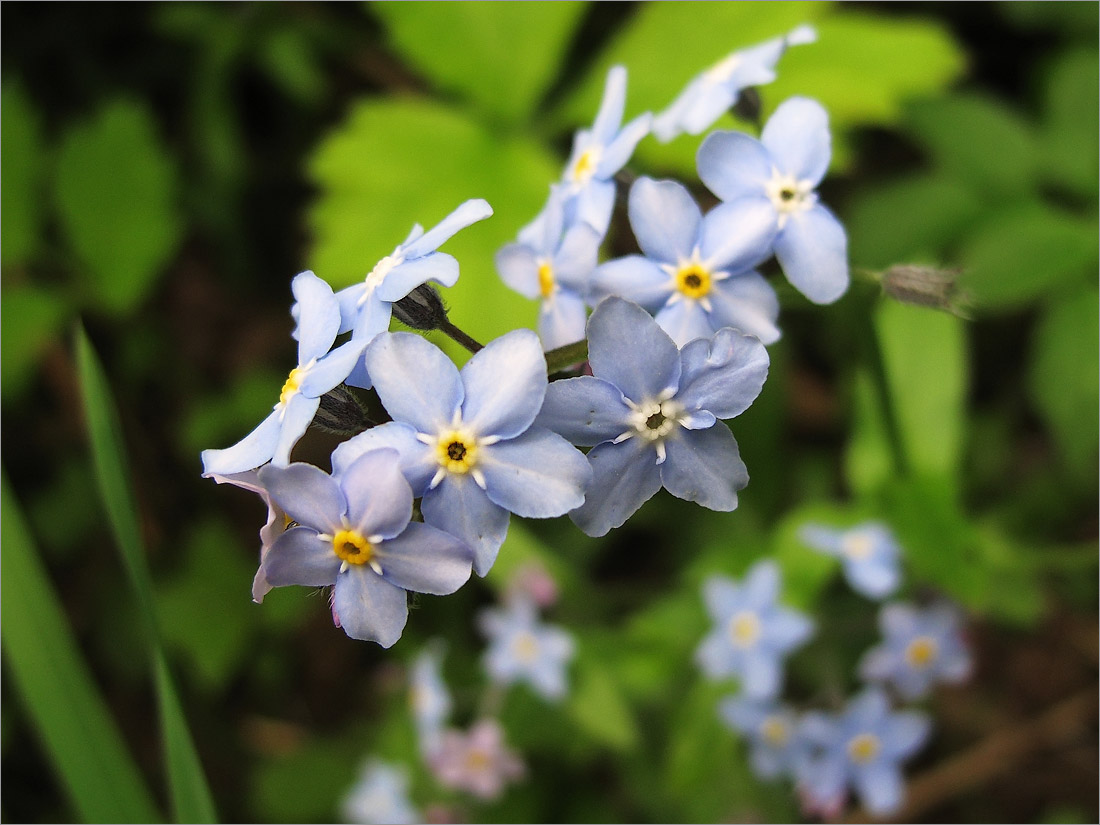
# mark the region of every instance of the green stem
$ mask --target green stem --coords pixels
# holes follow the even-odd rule
[[[448,320],[444,320],[439,326],[438,329],[471,352],[476,353],[482,349],[482,345]]]
[[[865,346],[865,360],[870,372],[879,409],[885,428],[892,455],[895,471],[901,477],[909,474],[910,464],[902,437],[880,343],[873,317],[874,300],[865,303],[866,311],[860,314],[860,324],[863,328],[861,337]]]
[[[588,357],[588,343],[586,339],[560,347],[545,353],[548,374],[560,372],[570,367],[585,362]]]

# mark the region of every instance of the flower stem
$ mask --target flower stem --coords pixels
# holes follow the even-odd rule
[[[481,344],[456,326],[447,319],[445,319],[439,324],[438,329],[472,353],[476,353],[484,347]]]
[[[860,314],[860,323],[864,329],[861,337],[865,345],[865,360],[870,373],[879,410],[885,429],[896,473],[900,476],[908,476],[910,464],[902,437],[877,330],[874,323],[873,315],[874,301],[866,303],[866,311]]]
[[[560,372],[572,366],[586,361],[588,357],[588,343],[586,338],[580,341],[557,348],[545,353],[548,374]]]

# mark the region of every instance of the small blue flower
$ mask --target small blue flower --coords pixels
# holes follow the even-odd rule
[[[628,206],[630,222],[643,255],[632,255],[606,262],[595,269],[591,281],[592,301],[611,295],[621,296],[655,313],[657,322],[679,347],[697,338],[708,338],[723,327],[733,327],[770,345],[781,336],[775,324],[780,305],[773,289],[752,267],[769,257],[775,222],[745,201],[720,205],[703,217],[687,189],[679,183],[641,177],[631,187]]]
[[[766,84],[776,80],[775,65],[789,46],[810,43],[816,41],[816,32],[811,26],[803,25],[782,36],[730,54],[693,79],[668,108],[653,118],[653,134],[665,144],[683,132],[698,136],[736,103],[742,89]]]
[[[437,641],[414,658],[410,673],[409,701],[417,731],[421,752],[426,755],[435,750],[439,743],[443,728],[449,717],[452,709],[452,699],[441,674],[442,658],[442,643]]]
[[[860,664],[860,675],[866,680],[893,684],[901,696],[910,700],[924,697],[934,683],[957,683],[967,679],[971,669],[971,658],[960,631],[960,620],[957,610],[946,604],[938,604],[922,611],[908,604],[895,603],[882,607],[879,616],[879,624],[885,642],[867,652]]]
[[[289,374],[272,413],[253,431],[233,447],[221,450],[209,449],[202,452],[204,477],[227,476],[254,469],[269,461],[276,466],[285,466],[294,445],[308,429],[320,403],[320,397],[346,380],[361,355],[365,341],[350,341],[330,351],[341,326],[339,304],[329,285],[308,270],[294,277],[292,288],[296,301],[293,313],[298,322],[294,335],[298,342],[298,364]]]
[[[485,667],[493,681],[506,685],[525,681],[540,695],[551,701],[558,701],[567,694],[566,666],[576,652],[573,636],[560,628],[540,622],[534,604],[527,599],[516,597],[503,609],[485,609],[479,616],[479,627],[491,642],[485,657]]]
[[[711,576],[704,583],[703,593],[706,606],[715,626],[697,649],[696,659],[705,674],[713,680],[733,676],[740,679],[743,693],[749,698],[764,699],[775,697],[780,691],[783,679],[783,660],[791,651],[804,643],[813,632],[813,622],[801,613],[776,604],[781,581],[778,566],[769,559],[754,564],[741,584],[724,576]]]
[[[754,772],[761,779],[770,780],[785,776],[794,776],[807,755],[807,744],[800,734],[799,719],[793,710],[772,700],[761,700],[732,695],[723,700],[719,707],[720,718],[732,729],[748,737],[751,743],[750,761]]]
[[[401,472],[397,451],[383,449],[362,456],[334,477],[309,464],[297,463],[284,467],[264,467],[258,477],[278,506],[298,525],[289,529],[275,541],[260,565],[270,586],[301,585],[317,587],[335,584],[333,608],[340,625],[351,638],[375,641],[388,648],[399,639],[407,619],[406,591],[443,595],[455,592],[470,577],[472,558],[471,548],[455,537],[422,523],[411,523],[413,493]]]
[[[412,825],[425,821],[412,804],[408,795],[409,775],[403,766],[389,764],[373,757],[366,762],[355,785],[349,791],[340,805],[345,822],[367,825]]]
[[[534,331],[517,329],[489,343],[459,371],[443,352],[422,337],[408,333],[386,333],[375,337],[364,356],[377,393],[394,421],[373,428],[341,444],[333,454],[334,469],[339,473],[365,451],[388,446],[401,452],[403,469],[416,497],[423,497],[421,508],[425,521],[462,539],[475,550],[475,570],[483,577],[491,567],[507,532],[510,512],[528,518],[558,517],[581,504],[592,473],[584,456],[561,437],[540,426],[532,426],[547,391],[546,361]]]
[[[582,222],[564,229],[564,209],[560,187],[554,187],[550,200],[535,231],[524,234],[525,240],[505,246],[496,255],[496,266],[505,283],[525,297],[542,299],[537,328],[544,349],[548,351],[583,339],[587,317],[586,304],[589,277],[596,264],[601,237],[591,226]]]
[[[594,447],[588,454],[594,475],[583,505],[569,516],[589,536],[600,536],[623,523],[663,486],[675,496],[720,511],[731,511],[737,507],[737,492],[747,484],[748,476],[732,433],[717,420],[731,418],[746,410],[760,392],[768,370],[768,354],[759,340],[725,328],[709,339],[696,339],[681,350],[642,307],[613,296],[599,303],[588,323],[589,361],[594,375],[555,381],[549,387],[537,422],[561,434],[574,444]]]
[[[759,141],[745,134],[723,130],[707,136],[699,149],[697,163],[700,179],[724,202],[747,200],[747,206],[772,223],[776,231],[772,249],[790,283],[814,303],[831,303],[846,292],[849,281],[846,232],[834,215],[819,200],[814,190],[826,173],[832,151],[825,108],[813,100],[796,97],[783,102],[765,125]]]
[[[903,801],[904,790],[900,764],[918,751],[927,740],[931,724],[925,714],[914,711],[891,712],[887,698],[880,689],[869,688],[852,699],[839,717],[815,712],[807,713],[803,718],[801,733],[816,750],[800,772],[799,780],[800,788],[811,808],[819,810],[838,810],[850,786],[854,788],[866,808],[873,816],[887,816],[899,809]]]
[[[892,533],[886,525],[876,522],[870,522],[845,530],[840,530],[813,524],[804,526],[800,532],[801,540],[814,549],[841,560],[845,577],[854,590],[872,599],[881,599],[893,593],[900,584],[901,576],[899,565],[900,549]]]

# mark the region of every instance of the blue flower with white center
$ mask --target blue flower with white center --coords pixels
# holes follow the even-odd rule
[[[565,195],[566,224],[584,221],[594,228],[601,238],[607,231],[614,205],[615,191],[614,175],[626,164],[638,143],[649,131],[652,114],[644,113],[620,128],[625,105],[627,75],[625,67],[615,65],[609,71],[600,108],[591,129],[578,131],[575,136],[572,152],[562,176],[563,191]]]
[[[642,255],[631,255],[599,265],[591,277],[591,292],[594,302],[610,294],[628,299],[655,313],[657,322],[679,347],[697,338],[708,338],[725,326],[757,337],[767,345],[781,337],[775,324],[780,307],[774,290],[752,267],[769,257],[775,222],[746,201],[720,205],[704,217],[686,188],[675,181],[657,181],[643,177],[634,182],[629,195],[629,218]]]
[[[492,681],[506,685],[524,681],[544,698],[556,702],[566,695],[568,688],[566,669],[575,652],[574,638],[561,628],[540,622],[534,604],[525,598],[513,598],[504,609],[486,609],[479,615],[479,627],[491,643],[484,659],[486,669]]]
[[[441,643],[437,642],[417,655],[410,670],[409,701],[417,731],[421,752],[426,755],[432,752],[438,746],[443,728],[451,713],[452,699],[441,674],[442,658]]]
[[[957,683],[967,679],[971,670],[971,657],[962,637],[958,612],[948,604],[936,604],[922,611],[909,604],[895,603],[884,606],[879,613],[879,625],[885,641],[867,652],[860,663],[860,676],[867,680],[892,684],[901,696],[910,700],[924,697],[934,683]]]
[[[406,591],[443,595],[453,593],[469,579],[472,561],[471,548],[452,535],[425,524],[411,522],[413,494],[401,471],[398,452],[386,449],[366,453],[334,477],[309,464],[297,463],[284,467],[264,467],[258,477],[275,502],[299,525],[289,529],[272,544],[260,567],[271,586],[302,585],[317,587],[335,584],[333,610],[345,632],[352,638],[375,641],[387,649],[399,639],[408,617]]]
[[[847,289],[849,281],[846,231],[837,219],[819,200],[814,190],[826,173],[832,153],[827,114],[819,102],[795,96],[780,105],[764,127],[760,141],[742,133],[721,131],[710,134],[701,144],[696,161],[700,178],[719,199],[728,202],[743,200],[764,219],[770,219],[776,230],[772,249],[789,282],[813,302],[821,304],[835,302]]]
[[[365,341],[350,341],[330,351],[340,329],[340,313],[338,301],[330,286],[311,272],[307,270],[293,278],[292,289],[296,302],[293,314],[298,322],[294,334],[298,341],[298,364],[289,374],[272,413],[253,431],[233,447],[221,450],[211,449],[202,452],[204,477],[232,475],[254,469],[269,461],[275,466],[285,466],[294,445],[307,430],[320,404],[320,397],[346,380],[358,361],[365,345]]]
[[[777,604],[780,585],[779,567],[769,559],[754,564],[741,583],[723,576],[711,576],[704,582],[703,595],[708,612],[715,625],[697,649],[696,660],[705,674],[713,680],[733,676],[740,680],[743,693],[751,699],[769,699],[779,694],[783,679],[783,659],[794,649],[802,645],[814,631],[813,622],[801,613]]]
[[[737,507],[737,492],[747,484],[748,476],[732,433],[717,420],[735,417],[749,407],[763,386],[770,360],[760,341],[725,328],[708,339],[696,339],[681,350],[642,307],[613,296],[599,303],[588,322],[589,361],[593,375],[555,381],[550,386],[536,422],[562,435],[576,445],[594,447],[587,455],[594,475],[583,505],[569,516],[589,536],[600,536],[621,525],[663,486],[675,496],[720,511],[731,511]]]
[[[422,337],[409,333],[385,333],[374,339],[365,352],[366,365],[380,399],[394,420],[366,431],[341,444],[333,454],[333,468],[339,473],[365,451],[388,446],[401,452],[403,470],[418,498],[425,521],[460,538],[475,549],[475,570],[483,577],[491,567],[507,532],[510,512],[530,519],[560,516],[582,504],[592,473],[583,454],[558,435],[533,423],[547,391],[546,361],[534,331],[514,330],[486,345],[459,371],[443,352]]]
[[[799,718],[790,708],[772,701],[765,701],[738,696],[731,696],[723,700],[719,707],[720,718],[732,729],[739,732],[748,738],[751,743],[750,761],[754,772],[759,778],[767,780],[794,775],[807,756],[806,743],[799,734]]]
[[[846,530],[841,530],[814,524],[804,526],[800,532],[801,539],[812,548],[841,560],[845,577],[854,590],[872,599],[881,599],[893,593],[901,582],[900,562],[900,548],[893,534],[886,525],[876,522],[869,522]]]
[[[782,36],[730,54],[693,79],[668,108],[654,117],[652,125],[653,134],[664,144],[683,133],[697,135],[703,132],[736,103],[743,88],[768,84],[776,79],[775,65],[789,46],[810,43],[816,41],[816,32],[811,26],[803,25]]]
[[[800,790],[813,809],[836,810],[841,805],[849,787],[854,788],[867,810],[874,816],[887,816],[899,809],[903,801],[904,790],[900,764],[918,751],[927,740],[931,723],[925,714],[914,711],[892,712],[885,694],[877,688],[869,688],[852,699],[838,717],[815,712],[803,716],[801,733],[816,751],[807,762],[799,777]]]
[[[410,801],[408,793],[409,778],[407,770],[402,766],[389,764],[372,757],[363,767],[356,783],[349,791],[342,802],[341,809],[345,822],[367,825],[412,825],[425,821]]]
[[[537,327],[543,348],[548,351],[583,339],[587,317],[586,304],[589,276],[596,265],[601,236],[590,226],[583,222],[564,228],[564,209],[560,187],[554,187],[549,201],[536,230],[525,234],[526,241],[507,245],[496,255],[496,265],[501,277],[507,285],[526,297],[542,299]]]

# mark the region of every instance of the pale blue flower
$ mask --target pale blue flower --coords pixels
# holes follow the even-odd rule
[[[743,89],[770,83],[776,79],[775,65],[789,46],[810,43],[816,41],[816,31],[810,26],[803,24],[785,35],[730,54],[693,79],[668,108],[653,118],[652,129],[655,136],[664,144],[682,133],[697,135],[703,132],[736,103]]]
[[[560,186],[553,188],[550,200],[537,227],[539,231],[525,233],[526,240],[507,245],[498,252],[495,260],[498,271],[506,284],[524,296],[541,301],[538,322],[538,333],[546,351],[582,340],[585,332],[588,279],[596,264],[601,237],[591,226],[582,222],[566,228],[564,224],[564,208]]]
[[[738,695],[725,698],[719,706],[720,717],[730,728],[743,734],[751,742],[750,763],[754,772],[761,779],[770,780],[785,776],[793,776],[807,756],[807,744],[800,734],[800,723],[797,714],[791,709],[772,700],[759,700]]]
[[[432,752],[438,746],[443,728],[449,717],[452,709],[452,698],[441,675],[442,659],[442,643],[437,640],[432,645],[420,652],[414,660],[410,672],[409,702],[417,732],[421,752],[426,755]]]
[[[363,453],[378,447],[393,447],[401,453],[403,470],[416,496],[422,498],[421,508],[425,521],[462,539],[475,550],[475,570],[484,576],[492,566],[507,531],[510,512],[526,518],[558,517],[581,504],[592,473],[584,456],[558,435],[533,423],[547,391],[546,362],[535,332],[517,329],[489,343],[459,371],[443,352],[422,337],[408,333],[385,333],[375,338],[365,352],[366,364],[380,399],[394,420],[359,434],[338,447],[333,455],[333,468],[339,472]]]
[[[471,576],[472,552],[466,544],[449,534],[425,524],[411,522],[413,494],[401,471],[397,451],[383,448],[363,455],[332,477],[311,464],[297,463],[284,467],[264,467],[258,477],[275,502],[297,525],[284,532],[269,549],[260,566],[270,586],[301,585],[320,587],[335,584],[333,612],[349,637],[377,642],[387,648],[399,639],[407,619],[406,591],[443,595],[455,592]]]
[[[656,320],[679,347],[697,338],[708,338],[723,327],[731,327],[771,344],[781,336],[775,323],[780,306],[774,290],[753,267],[769,257],[775,222],[745,201],[720,205],[704,217],[686,188],[673,180],[657,181],[642,176],[631,187],[628,210],[631,225],[643,255],[632,255],[606,262],[597,267],[591,278],[592,301],[615,294],[656,313]]]
[[[814,524],[804,526],[800,532],[801,539],[812,548],[841,560],[845,577],[854,590],[872,599],[881,599],[893,593],[900,584],[901,574],[899,565],[900,548],[893,534],[884,523],[869,522],[849,529],[842,530]]]
[[[900,809],[904,796],[904,787],[900,764],[918,751],[927,740],[931,723],[925,714],[914,711],[892,712],[885,694],[877,688],[870,688],[853,698],[838,717],[815,712],[804,714],[801,733],[816,751],[800,771],[799,784],[805,799],[813,809],[834,811],[840,807],[849,788],[853,788],[868,811],[874,816],[887,816]]]
[[[355,784],[346,795],[341,804],[341,811],[345,822],[367,825],[414,825],[425,820],[411,803],[408,790],[409,778],[407,769],[403,766],[389,764],[376,758],[372,758],[365,763]]]
[[[769,560],[762,560],[749,569],[742,583],[716,574],[704,581],[703,594],[708,612],[715,625],[697,649],[696,661],[708,678],[717,679],[733,676],[740,680],[743,694],[754,699],[767,699],[777,696],[782,686],[784,659],[791,651],[805,643],[814,630],[813,622],[803,614],[777,604],[780,586],[779,566]]]
[[[892,684],[903,698],[916,699],[925,696],[934,683],[958,683],[969,677],[972,659],[961,635],[959,611],[949,605],[940,603],[923,610],[908,604],[894,603],[883,607],[879,614],[879,625],[885,641],[866,653],[860,664],[860,676],[867,680]]]
[[[561,700],[568,691],[566,669],[575,652],[575,644],[572,636],[561,628],[540,622],[534,603],[524,598],[515,597],[502,609],[485,609],[479,616],[479,627],[491,644],[484,658],[486,670],[493,681],[504,685],[525,682],[544,698],[553,701]]]
[[[583,506],[569,514],[573,521],[589,536],[600,536],[623,523],[663,486],[675,496],[720,511],[731,511],[737,507],[737,492],[747,484],[748,476],[733,435],[718,419],[731,418],[746,410],[760,392],[768,370],[768,355],[761,342],[727,327],[708,339],[696,339],[681,350],[642,307],[613,296],[599,303],[588,323],[589,360],[593,375],[552,382],[537,422],[565,436],[574,444],[594,447],[588,454],[594,475]]]
[[[819,202],[815,189],[827,171],[832,150],[826,111],[818,102],[796,96],[780,105],[764,127],[760,140],[734,131],[715,131],[702,142],[697,159],[699,177],[723,202],[746,201],[746,206],[772,222],[776,232],[773,244],[774,253],[789,282],[814,303],[831,303],[845,293],[849,282],[846,232],[834,215]]]
[[[499,721],[493,718],[483,718],[474,723],[467,732],[451,729],[444,731],[439,748],[431,754],[429,765],[440,785],[468,792],[484,800],[495,800],[502,794],[506,786],[523,778],[526,773],[526,766],[518,754],[506,745],[504,731]]]
[[[350,341],[330,351],[340,329],[339,303],[330,286],[311,272],[307,270],[293,278],[292,289],[296,302],[293,313],[298,322],[294,335],[298,342],[298,364],[289,374],[272,413],[253,431],[233,447],[221,450],[209,449],[202,452],[205,477],[232,475],[254,469],[269,461],[276,466],[285,466],[294,445],[308,429],[320,403],[320,397],[346,380],[360,358],[365,341]]]

